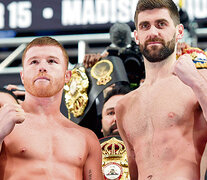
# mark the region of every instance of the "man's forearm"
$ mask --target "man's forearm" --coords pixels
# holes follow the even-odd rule
[[[207,80],[202,73],[198,73],[200,74],[200,78],[195,82],[191,88],[192,88],[194,92],[201,107],[203,112],[204,117],[207,121]]]

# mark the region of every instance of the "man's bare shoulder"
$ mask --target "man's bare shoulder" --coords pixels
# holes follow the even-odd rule
[[[82,136],[88,140],[90,139],[91,140],[97,140],[98,142],[98,139],[94,132],[91,130],[87,128],[81,126],[75,123],[70,120],[67,121],[69,121],[68,124],[67,128],[68,128],[74,132],[72,133],[76,133]]]
[[[136,89],[127,94],[122,97],[124,98],[121,98],[117,104],[116,108],[121,108],[123,106],[128,106],[135,101],[136,101],[136,100],[139,96],[141,90],[139,89],[140,88]]]
[[[140,95],[141,93],[139,88],[135,90],[134,90],[127,94],[123,96],[124,97],[120,99],[116,105],[115,110],[116,116],[118,120],[119,118],[119,121],[123,120],[126,114],[128,114],[131,108],[135,106],[137,103],[138,105]]]
[[[100,144],[98,138],[95,133],[91,130],[87,128],[86,128],[74,123],[75,122],[70,122],[71,126],[69,130],[71,134],[76,140],[76,141],[81,142],[85,144],[86,143],[88,148],[86,149],[90,152],[91,152],[95,149],[97,152],[98,154],[98,149],[96,148],[100,147]]]

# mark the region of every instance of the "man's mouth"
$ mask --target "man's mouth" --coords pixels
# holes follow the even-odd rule
[[[154,42],[149,42],[148,41],[147,46],[154,45],[158,45],[162,44],[162,42],[156,41]]]
[[[164,40],[160,38],[151,38],[149,39],[145,42],[146,46],[151,45],[161,45],[159,44],[164,45]]]
[[[35,80],[35,82],[38,81],[44,81],[45,80],[50,81],[50,79],[44,76],[39,76],[41,77],[37,77]]]
[[[112,125],[110,129],[111,129],[111,133],[114,133],[118,131],[117,124],[113,124],[115,125]]]

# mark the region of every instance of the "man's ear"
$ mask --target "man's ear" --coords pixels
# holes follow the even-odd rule
[[[181,24],[180,24],[176,26],[176,42],[181,39],[183,38],[184,34],[184,26]]]
[[[137,45],[139,45],[138,33],[137,30],[134,30],[134,38]]]
[[[23,71],[20,71],[20,75],[22,83],[23,85],[24,83],[24,78]]]
[[[71,77],[72,73],[70,70],[66,70],[65,77],[65,83],[68,83]]]

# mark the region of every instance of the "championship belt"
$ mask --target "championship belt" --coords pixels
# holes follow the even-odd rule
[[[93,78],[97,79],[97,83],[95,84],[100,85],[105,85],[113,78],[109,75],[113,72],[113,63],[112,65],[111,61],[107,60],[102,60],[100,61],[93,66],[91,70],[91,74]]]
[[[105,180],[129,180],[130,178],[129,173],[127,156],[126,147],[120,137],[121,136],[111,136],[113,137],[108,137],[100,139],[101,146],[102,152],[102,170],[104,177]]]
[[[84,67],[80,67],[72,70],[72,73],[70,81],[64,86],[65,94],[65,100],[66,106],[68,110],[68,116],[70,119],[70,114],[72,113],[74,117],[78,117],[82,115],[84,115],[83,114],[88,102],[88,99],[87,90],[89,86],[89,81],[87,76],[85,72],[85,68]]]
[[[72,86],[72,91],[73,93],[75,88],[77,93],[78,92],[82,92],[82,90],[76,90],[80,88],[79,87],[85,91],[83,92],[88,92],[88,104],[84,103],[83,105],[75,100],[76,99],[80,96],[82,98],[78,100],[80,100],[84,99],[85,103],[87,98],[86,99],[85,93],[78,93],[78,95],[73,96],[73,100],[67,105],[68,110],[70,108],[69,116],[72,121],[78,124],[82,121],[92,106],[95,100],[102,91],[107,87],[117,82],[124,82],[129,83],[128,79],[124,65],[122,61],[119,57],[115,56],[109,56],[102,60],[97,63],[91,68],[89,68],[85,69],[85,73],[88,78],[88,81],[84,79],[86,79],[85,74],[84,76],[82,75],[78,78],[76,74],[83,74],[79,69],[77,73],[74,72],[75,75],[74,80],[74,86],[72,83],[73,80],[70,81],[67,87],[67,91],[70,91],[69,95],[67,95],[66,104],[72,96],[70,95],[71,93],[70,86]],[[85,84],[87,84],[86,82],[82,83],[81,83],[77,81],[82,81],[84,80],[88,82],[89,80],[89,85],[88,90],[85,89],[87,89]],[[76,113],[76,108],[78,108],[80,104],[84,108],[79,108],[84,111],[77,111],[81,113]],[[93,119],[92,119],[87,123],[92,123]],[[73,75],[73,73],[71,78],[72,80]],[[75,106],[73,105],[75,102]]]
[[[202,50],[198,48],[190,47],[191,48],[184,49],[182,54],[189,54],[191,57],[197,69],[200,69],[207,68],[207,54]]]

